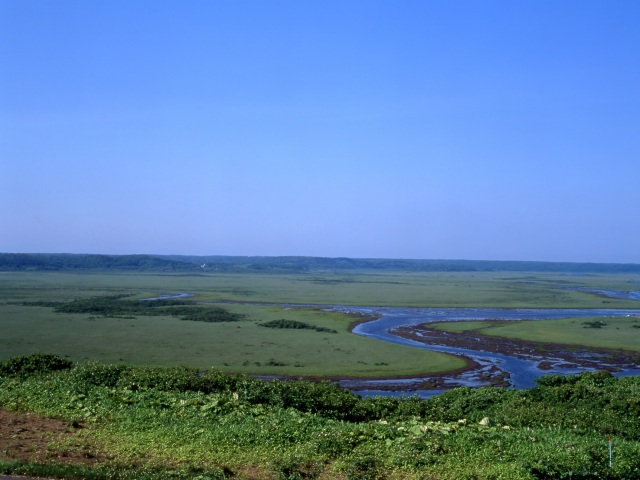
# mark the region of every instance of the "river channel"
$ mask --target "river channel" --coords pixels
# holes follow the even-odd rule
[[[527,355],[520,352],[511,354],[499,353],[478,348],[472,349],[425,343],[419,339],[406,338],[398,334],[399,329],[433,322],[483,320],[530,320],[557,319],[571,317],[611,317],[640,316],[640,309],[502,309],[480,308],[411,308],[389,307],[333,307],[340,311],[378,316],[378,319],[360,324],[353,329],[353,333],[379,340],[456,355],[471,361],[474,367],[463,372],[449,375],[435,375],[431,377],[358,381],[343,380],[340,384],[363,395],[399,395],[406,394],[427,397],[440,393],[444,390],[460,386],[474,386],[495,385],[498,378],[501,385],[518,388],[529,388],[535,386],[535,379],[543,375],[556,374],[574,374],[590,370],[604,369],[613,370],[616,376],[640,375],[640,365],[628,363],[621,368],[610,364],[610,356],[593,353],[582,353],[584,362],[568,362],[563,356],[552,353],[543,358],[539,354]]]
[[[442,308],[328,306],[324,309],[377,318],[359,324],[353,329],[353,333],[378,340],[455,355],[467,360],[469,367],[458,372],[428,375],[410,378],[362,379],[344,379],[337,381],[340,385],[363,396],[382,395],[392,396],[415,395],[425,398],[441,393],[448,389],[463,386],[477,387],[491,385],[518,388],[530,388],[535,386],[535,380],[544,375],[558,374],[567,375],[596,370],[609,370],[616,376],[631,376],[640,375],[640,354],[629,358],[617,358],[609,354],[587,349],[566,352],[550,343],[545,354],[538,351],[529,354],[519,341],[505,340],[502,345],[488,347],[488,343],[480,338],[474,348],[452,346],[433,338],[426,338],[417,326],[437,322],[483,320],[536,320],[589,317],[640,317],[640,309],[508,309],[486,308]],[[597,290],[589,292],[611,297],[640,300],[640,291],[625,292]],[[180,292],[142,300],[154,300],[189,297],[193,294]],[[286,307],[303,306],[290,304]]]

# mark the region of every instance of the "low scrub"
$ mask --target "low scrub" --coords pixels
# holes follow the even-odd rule
[[[329,382],[293,381],[263,381],[240,375],[227,375],[214,371],[207,372],[186,368],[151,368],[93,363],[71,366],[61,357],[37,355],[0,363],[0,409],[23,411],[60,418],[82,428],[82,439],[91,439],[114,460],[94,466],[76,467],[78,478],[222,478],[253,479],[308,478],[381,479],[385,478],[430,479],[640,479],[640,378],[616,378],[602,371],[567,377],[557,376],[543,377],[533,389],[459,388],[429,399],[380,397],[364,399]],[[74,473],[60,467],[60,463],[36,466],[7,460],[0,464],[4,473],[28,473],[63,478]],[[49,446],[51,458],[70,445],[53,443]],[[613,437],[613,458],[609,467],[609,437]],[[38,365],[18,369],[16,365]]]
[[[110,317],[131,318],[136,315],[143,316],[172,316],[182,320],[208,322],[214,323],[219,322],[233,322],[243,320],[244,316],[232,313],[223,308],[215,306],[201,306],[189,301],[176,299],[138,300],[127,300],[123,294],[84,299],[79,299],[69,302],[24,302],[23,305],[34,306],[44,306],[53,307],[57,313],[73,313],[88,314],[100,317]]]
[[[266,328],[286,329],[305,329],[314,330],[320,332],[333,333],[337,333],[337,330],[324,327],[315,326],[301,321],[282,319],[270,321],[257,324]]]
[[[60,370],[70,369],[72,366],[72,361],[54,354],[40,353],[30,355],[13,357],[6,361],[0,364],[0,375],[16,376],[22,378],[34,375],[47,373]]]

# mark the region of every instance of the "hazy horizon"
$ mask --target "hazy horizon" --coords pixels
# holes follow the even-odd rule
[[[170,253],[166,254],[160,253],[136,252],[117,254],[101,253],[73,252],[0,252],[0,254],[33,255],[92,255],[123,256],[136,255],[164,257],[226,257],[249,258],[315,258],[338,259],[343,258],[353,260],[387,260],[410,261],[460,262],[513,262],[518,263],[522,262],[533,263],[566,263],[589,264],[619,264],[640,265],[640,262],[589,262],[567,261],[530,260],[508,259],[501,260],[482,258],[419,258],[397,257],[352,257],[304,255],[238,255],[212,254],[192,254]]]
[[[27,0],[0,4],[0,252],[59,253],[262,256],[491,260],[596,263],[640,263],[638,207],[640,200],[640,56],[640,3],[633,1],[498,2],[372,1],[172,1],[100,2]]]

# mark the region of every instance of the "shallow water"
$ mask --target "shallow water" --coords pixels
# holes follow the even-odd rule
[[[141,299],[141,301],[148,301],[161,300],[174,299],[185,298],[194,296],[194,294],[183,292],[178,292],[174,293],[166,294],[155,297],[145,298]]]
[[[481,365],[494,366],[507,373],[512,387],[519,388],[529,388],[535,386],[535,379],[543,375],[558,374],[576,374],[590,369],[584,368],[565,368],[561,366],[563,360],[551,357],[545,359],[553,364],[552,369],[542,369],[538,367],[540,359],[528,360],[498,353],[439,345],[426,345],[420,342],[394,335],[391,331],[397,327],[434,322],[498,319],[503,320],[530,320],[557,319],[571,317],[605,317],[640,316],[640,309],[514,309],[466,308],[403,308],[385,307],[381,308],[363,307],[336,307],[337,310],[373,315],[380,315],[379,319],[358,325],[353,331],[356,334],[388,342],[468,357]],[[417,394],[424,397],[443,392],[440,390],[407,390],[406,385],[402,391],[380,393],[379,383],[366,382],[358,387],[371,385],[371,389],[362,390],[357,393],[368,395],[384,394],[388,395]],[[454,376],[447,382],[452,388],[460,385],[479,386],[488,384],[476,378],[466,380],[464,374]],[[618,376],[640,375],[640,368],[628,368],[614,374]],[[389,387],[394,384],[401,386],[396,379],[383,381]],[[419,384],[420,379],[405,379],[404,383]]]
[[[361,396],[385,395],[389,396],[416,395],[425,398],[441,393],[448,388],[463,386],[477,387],[490,384],[482,375],[486,372],[498,370],[505,372],[511,386],[515,388],[532,388],[539,377],[552,374],[575,374],[594,369],[578,367],[567,368],[562,366],[566,361],[554,357],[526,359],[499,353],[440,345],[429,345],[395,335],[391,331],[399,327],[446,321],[495,320],[533,320],[556,319],[572,317],[609,317],[640,316],[640,309],[511,309],[489,308],[443,308],[326,306],[326,309],[379,317],[378,319],[360,324],[353,329],[353,333],[383,341],[467,357],[480,365],[473,372],[451,375],[443,381],[444,388],[432,389],[419,388],[425,378],[400,378],[380,380],[344,380],[339,382],[343,387],[356,390]],[[640,300],[640,291],[632,291],[588,290],[592,293],[618,298]],[[189,297],[194,294],[180,292],[142,300],[154,300]],[[640,375],[640,368],[626,368],[613,374],[620,377]],[[550,361],[551,368],[539,369],[540,360]],[[290,308],[302,305],[290,304]],[[598,355],[590,354],[592,359]],[[602,367],[606,366],[603,359]]]

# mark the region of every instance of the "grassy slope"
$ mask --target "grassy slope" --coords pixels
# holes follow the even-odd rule
[[[97,464],[91,476],[77,475],[72,478],[114,479],[220,479],[224,478],[249,479],[414,479],[540,480],[545,479],[637,479],[640,472],[638,378],[617,379],[597,373],[565,378],[548,376],[536,389],[518,390],[487,388],[453,390],[430,400],[376,398],[364,400],[329,385],[294,382],[267,382],[217,375],[200,377],[179,369],[136,369],[90,364],[49,376],[21,378],[0,374],[0,406],[5,409],[30,412],[65,419],[76,438],[53,439],[47,447],[47,462],[66,462],[68,450],[92,455],[97,451],[109,452],[106,464]],[[34,473],[12,462],[10,449],[0,452],[0,472]],[[608,467],[608,436],[614,437],[614,468]],[[46,469],[38,472],[52,478]]]

